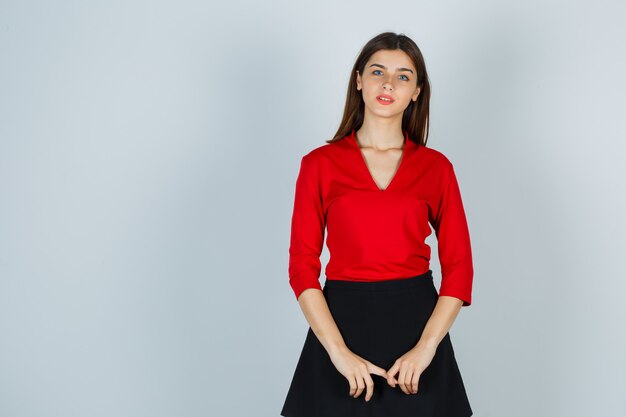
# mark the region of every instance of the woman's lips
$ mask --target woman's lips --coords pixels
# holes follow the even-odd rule
[[[384,105],[389,105],[393,103],[394,101],[391,97],[384,95],[380,96],[377,96],[376,99],[378,102]],[[383,97],[389,99],[389,101],[387,101],[380,98]]]

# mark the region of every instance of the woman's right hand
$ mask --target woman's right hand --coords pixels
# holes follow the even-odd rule
[[[365,401],[369,401],[373,394],[374,382],[370,375],[372,373],[383,377],[387,380],[387,370],[377,366],[344,347],[329,354],[331,360],[336,368],[348,381],[350,385],[350,389],[349,394],[355,398],[359,397],[365,388],[367,388]]]

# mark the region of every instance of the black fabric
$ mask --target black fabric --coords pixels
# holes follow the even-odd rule
[[[393,389],[383,377],[371,373],[374,384],[374,392],[369,402],[365,401],[366,390],[357,398],[350,397],[350,383],[333,365],[326,351],[309,326],[303,347],[281,413],[285,417],[469,417],[473,414],[456,360],[449,333],[442,340],[431,363],[420,376],[417,394],[405,394],[398,385]],[[355,353],[386,370],[390,369],[394,361],[416,345],[438,299],[438,293],[433,282],[432,271],[409,278],[372,282],[362,282],[326,279],[323,292],[330,310],[348,348]]]

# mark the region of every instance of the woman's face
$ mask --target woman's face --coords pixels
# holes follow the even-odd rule
[[[403,50],[379,50],[371,56],[365,66],[363,74],[357,74],[357,89],[361,90],[367,112],[380,117],[401,116],[411,100],[416,101],[420,91],[417,85],[417,71],[410,57]],[[392,99],[388,101],[384,99],[388,98]]]

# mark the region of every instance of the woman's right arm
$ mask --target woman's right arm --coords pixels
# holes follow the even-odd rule
[[[319,171],[306,154],[302,159],[299,173],[296,183],[295,198],[291,226],[291,234],[289,252],[289,282],[312,331],[326,350],[334,366],[348,380],[350,387],[349,395],[356,398],[367,388],[365,399],[368,402],[373,394],[373,381],[370,374],[373,373],[387,378],[387,372],[351,351],[347,346],[333,318],[321,288],[319,280],[321,269],[320,257],[322,250],[325,231],[325,218],[319,181]]]
[[[326,300],[322,291],[315,289],[309,289],[302,292],[298,300],[301,309],[312,330],[331,357],[348,349],[330,311]]]
[[[347,380],[350,386],[349,395],[357,399],[366,389],[365,401],[369,401],[373,395],[374,382],[370,374],[375,374],[388,379],[387,371],[353,352],[347,347],[330,311],[326,300],[322,291],[315,289],[309,289],[302,292],[298,300],[301,308],[312,330],[327,352],[331,361],[335,367]]]
[[[320,174],[315,162],[310,160],[310,155],[305,155],[301,160],[300,169],[296,182],[294,203],[291,224],[291,231],[289,253],[289,279],[291,287],[312,330],[330,355],[347,348],[343,338],[332,316],[321,288],[319,280],[321,269],[320,257],[322,250],[326,225],[326,221],[320,184]]]

